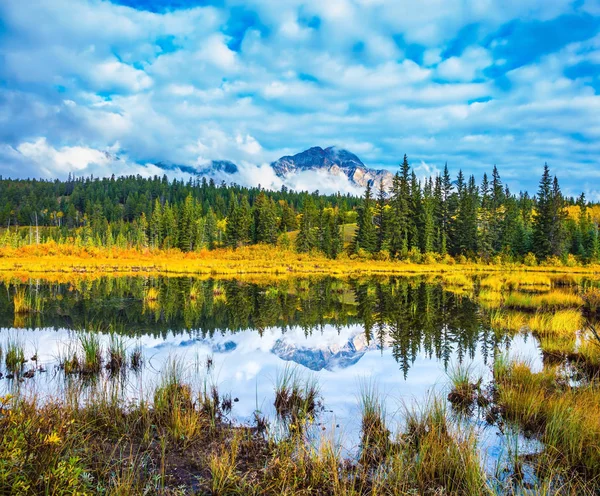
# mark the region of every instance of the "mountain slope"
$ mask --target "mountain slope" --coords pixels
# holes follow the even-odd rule
[[[313,147],[309,149],[292,156],[285,156],[270,164],[276,175],[289,186],[294,186],[293,179],[303,173],[306,184],[306,173],[309,172],[309,183],[312,179],[311,172],[330,175],[334,186],[337,184],[336,178],[343,179],[347,189],[348,183],[352,187],[363,188],[370,184],[374,189],[378,188],[381,181],[388,192],[392,185],[393,174],[386,170],[376,170],[368,167],[354,154],[346,150],[333,147],[324,148],[318,147]],[[154,165],[168,171],[180,171],[186,174],[211,177],[227,181],[239,181],[240,169],[235,163],[227,160],[214,160],[202,166],[197,167],[159,162]],[[323,177],[319,178],[315,177],[313,190],[320,188]],[[249,166],[245,165],[244,170]]]
[[[355,186],[364,187],[368,184],[376,188],[382,180],[385,188],[389,190],[392,184],[393,174],[385,170],[376,170],[369,168],[354,154],[346,150],[330,147],[323,149],[319,147],[314,147],[292,156],[284,156],[271,164],[276,174],[281,178],[285,178],[293,174],[305,171],[325,171],[335,176],[345,175]]]

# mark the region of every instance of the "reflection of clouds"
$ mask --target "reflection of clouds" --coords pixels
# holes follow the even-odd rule
[[[124,337],[128,349],[140,342],[148,365],[141,376],[128,378],[126,393],[130,398],[139,398],[143,392],[158,383],[164,364],[173,357],[181,360],[188,375],[194,384],[200,384],[204,378],[219,385],[221,392],[239,398],[234,407],[235,419],[249,422],[257,408],[269,416],[274,416],[272,401],[276,375],[287,363],[271,351],[280,338],[290,345],[316,350],[339,347],[363,332],[363,326],[355,325],[339,328],[326,324],[321,332],[317,331],[307,336],[301,327],[293,327],[283,333],[277,328],[264,329],[262,338],[257,330],[230,334],[215,333],[212,338],[192,339],[188,336],[168,334],[164,339],[148,336],[137,338]],[[367,349],[358,361],[349,366],[314,372],[299,365],[299,373],[314,376],[318,380],[326,411],[321,420],[328,427],[339,424],[346,446],[357,446],[360,423],[358,396],[361,382],[368,381],[376,385],[384,401],[392,428],[401,417],[403,406],[424,402],[433,390],[443,394],[447,381],[443,363],[422,351],[418,353],[405,378],[389,347],[382,349]],[[54,395],[60,378],[50,373],[62,350],[76,339],[76,333],[63,329],[16,330],[27,347],[28,358],[37,346],[39,362],[47,367],[50,372],[24,383],[22,387],[38,393]],[[510,356],[527,359],[535,371],[542,368],[541,356],[535,339],[518,335],[512,341],[508,351]],[[485,382],[491,379],[490,364],[486,365],[479,346],[474,357],[464,361],[472,365],[473,374],[482,374]],[[207,372],[205,365],[208,355],[213,358],[213,369]],[[108,334],[99,334],[105,351],[109,338]],[[0,394],[10,387],[8,381],[0,381]],[[486,442],[491,453],[498,448],[492,440]],[[450,357],[449,368],[458,361],[454,352]]]

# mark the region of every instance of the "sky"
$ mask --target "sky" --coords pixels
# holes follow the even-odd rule
[[[545,161],[558,177],[566,194],[585,192],[590,199],[600,200],[600,0],[420,0],[297,0],[9,0],[0,2],[0,173],[5,177],[65,178],[69,175],[158,174],[157,161],[198,167],[211,160],[229,159],[242,167],[241,183],[274,183],[266,163],[313,146],[338,146],[356,153],[367,166],[395,171],[405,152],[422,174],[436,174],[447,163],[454,176],[460,169],[479,178],[495,164],[511,189],[535,191]],[[296,186],[309,187],[310,178]]]

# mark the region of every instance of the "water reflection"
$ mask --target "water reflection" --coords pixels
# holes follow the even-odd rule
[[[251,331],[261,338],[267,329],[279,338],[272,343],[270,352],[283,360],[295,362],[313,371],[341,369],[354,365],[368,352],[386,350],[397,363],[404,379],[419,356],[437,360],[445,367],[453,360],[473,360],[478,352],[483,363],[487,363],[497,347],[507,337],[490,329],[487,317],[472,299],[444,290],[441,284],[430,283],[418,278],[400,278],[339,280],[331,278],[311,279],[292,279],[272,284],[260,284],[231,280],[196,280],[189,278],[108,278],[74,284],[45,284],[30,282],[25,289],[27,296],[41,311],[15,313],[13,301],[17,288],[6,283],[0,292],[0,327],[84,330],[82,329],[111,330],[130,337],[152,337],[160,340],[184,334],[190,340],[214,340],[212,352],[234,352],[236,339],[215,340],[215,336],[230,336]],[[299,331],[304,339],[295,339]]]

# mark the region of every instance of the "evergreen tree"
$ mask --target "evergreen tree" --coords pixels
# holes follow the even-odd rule
[[[313,227],[315,216],[315,207],[311,197],[307,197],[304,202],[298,235],[296,239],[296,250],[301,253],[306,253],[316,247],[317,242]]]
[[[367,183],[364,200],[362,204],[359,208],[358,223],[354,241],[354,252],[357,253],[361,249],[369,253],[374,253],[377,248],[377,234],[375,226],[373,222],[373,209],[371,193],[371,187],[369,183]]]
[[[205,242],[208,248],[212,250],[216,247],[217,235],[217,221],[212,208],[209,208],[208,212],[206,216],[204,224],[205,232]]]
[[[431,177],[429,180],[425,182],[425,186],[423,190],[422,213],[421,226],[422,224],[422,251],[425,253],[429,253],[434,251],[435,235],[435,221],[436,199],[433,190],[433,183]]]
[[[257,197],[254,207],[254,239],[255,243],[266,243],[275,244],[277,237],[277,218],[274,205],[272,199],[267,198],[263,191]]]
[[[552,224],[554,220],[553,210],[552,189],[552,181],[550,176],[549,167],[545,164],[536,199],[535,214],[533,225],[533,241],[535,253],[538,259],[543,259],[552,254],[553,246],[552,238],[553,236],[553,228]]]
[[[375,223],[377,227],[377,251],[387,250],[389,246],[388,237],[388,227],[386,207],[386,192],[384,187],[383,180],[381,180],[379,186],[377,202],[376,208]]]
[[[478,218],[478,240],[479,254],[484,261],[489,262],[493,251],[493,236],[492,229],[495,209],[494,208],[493,198],[490,194],[490,188],[487,176],[484,172],[481,188],[481,200]]]

